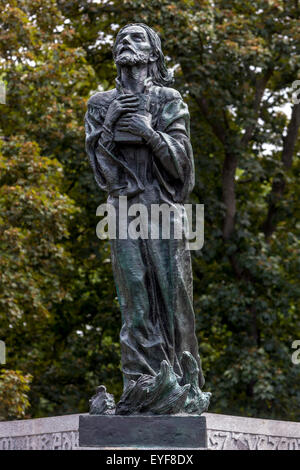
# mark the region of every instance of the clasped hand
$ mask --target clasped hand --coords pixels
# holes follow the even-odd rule
[[[141,114],[137,114],[139,103],[139,98],[132,94],[124,94],[119,97],[110,104],[105,120],[106,127],[110,129],[116,124],[118,130],[132,133],[132,134],[146,138],[151,136],[152,128],[149,120],[147,116]],[[119,122],[117,121],[121,118]]]
[[[117,124],[118,131],[127,132],[147,139],[151,136],[152,132],[152,128],[150,124],[149,119],[147,116],[140,114],[127,113],[124,117],[123,116]]]

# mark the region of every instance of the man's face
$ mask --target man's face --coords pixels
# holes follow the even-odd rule
[[[115,62],[120,65],[126,65],[145,64],[152,60],[153,55],[152,52],[152,47],[149,40],[148,36],[146,32],[142,27],[136,26],[130,26],[123,30],[119,36],[115,51]]]

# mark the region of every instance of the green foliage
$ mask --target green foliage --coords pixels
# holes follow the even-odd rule
[[[86,411],[87,401],[98,384],[103,383],[117,396],[121,393],[120,354],[118,342],[120,318],[109,260],[109,246],[95,237],[96,208],[106,197],[97,190],[85,153],[83,120],[88,96],[100,86],[106,90],[114,86],[115,70],[112,59],[111,45],[115,30],[129,22],[142,21],[159,31],[170,66],[176,66],[175,84],[189,104],[196,169],[196,185],[192,200],[205,204],[205,243],[201,252],[193,253],[195,306],[198,334],[206,379],[206,390],[213,391],[212,412],[282,419],[300,419],[299,366],[291,363],[292,341],[300,338],[300,269],[299,108],[291,102],[292,82],[299,79],[299,3],[280,0],[232,1],[180,0],[129,0],[106,2],[56,0],[11,0],[9,5],[2,0],[2,22],[0,29],[1,74],[7,83],[7,105],[1,105],[0,125],[2,137],[0,190],[1,272],[4,280],[0,292],[0,337],[7,342],[9,368],[34,375],[30,395],[32,417]]]
[[[20,371],[8,370],[0,370],[0,394],[1,398],[0,405],[0,421],[9,419],[13,417],[16,418],[24,418],[26,409],[30,406],[28,398],[28,392],[30,389],[29,385],[32,378],[29,374],[23,376]]]
[[[104,382],[118,395],[121,391],[121,377],[118,369],[120,357],[118,341],[119,316],[112,276],[109,267],[109,250],[107,245],[99,246],[95,233],[97,205],[105,198],[97,190],[85,153],[83,120],[88,93],[97,83],[93,69],[86,62],[84,49],[69,44],[76,32],[66,24],[55,2],[41,2],[18,1],[2,5],[1,44],[2,69],[7,85],[7,103],[1,108],[0,123],[2,139],[0,190],[1,220],[1,244],[0,338],[5,340],[8,352],[7,367],[16,368],[33,375],[30,397],[32,417],[87,410],[88,400],[100,382]]]
[[[35,142],[27,142],[11,137],[8,143],[4,143],[0,157],[1,178],[0,184],[1,234],[0,250],[1,254],[0,267],[2,278],[0,294],[0,303],[4,318],[2,322],[6,321],[6,328],[21,320],[41,321],[48,316],[53,304],[68,296],[67,292],[61,282],[63,272],[71,267],[63,242],[68,235],[66,224],[66,219],[71,218],[75,211],[71,200],[66,195],[59,193],[59,186],[62,182],[62,168],[56,160],[40,156],[39,149]]]

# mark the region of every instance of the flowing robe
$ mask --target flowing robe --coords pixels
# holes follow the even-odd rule
[[[195,333],[195,320],[193,308],[192,275],[190,252],[186,248],[186,241],[183,229],[182,239],[175,239],[171,229],[171,239],[151,239],[149,227],[149,239],[118,239],[111,240],[112,267],[122,316],[122,325],[120,336],[122,369],[125,389],[129,380],[136,380],[143,374],[154,375],[159,372],[161,362],[165,359],[173,368],[179,380],[182,375],[180,360],[183,352],[188,351],[193,355],[199,365],[199,386],[203,387],[204,381]],[[149,89],[153,134],[150,139],[139,144],[116,144],[103,125],[107,110],[110,104],[117,96],[119,91],[115,89],[105,92],[97,93],[90,98],[85,121],[86,125],[86,147],[96,180],[100,188],[108,193],[108,203],[113,204],[118,212],[118,195],[128,196],[128,207],[137,203],[143,203],[150,210],[151,204],[167,204],[170,208],[182,207],[194,185],[194,167],[193,156],[189,135],[189,115],[187,106],[178,92],[172,88],[162,87],[152,85]],[[174,227],[178,221],[175,210],[171,214],[171,225]]]

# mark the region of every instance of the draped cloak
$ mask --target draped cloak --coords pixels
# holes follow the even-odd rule
[[[156,375],[159,371],[162,360],[167,360],[180,380],[183,371],[180,362],[183,351],[189,351],[197,361],[199,369],[199,387],[203,386],[204,382],[195,331],[195,320],[193,307],[192,272],[190,253],[186,248],[186,241],[183,229],[182,239],[177,239],[171,234],[170,239],[136,239],[114,239],[110,241],[113,272],[122,316],[122,325],[120,333],[121,361],[125,389],[129,380],[136,380],[143,374]],[[153,134],[149,140],[139,144],[116,144],[103,127],[105,116],[110,103],[118,96],[119,91],[115,89],[97,93],[90,98],[85,119],[86,139],[86,148],[97,183],[102,190],[108,192],[108,200],[118,211],[118,195],[128,195],[128,208],[133,204],[142,203],[150,209],[151,204],[166,204],[170,207],[182,207],[194,185],[194,165],[189,133],[189,111],[179,92],[171,88],[151,85],[149,89]],[[176,211],[171,213],[171,224],[176,224]]]

